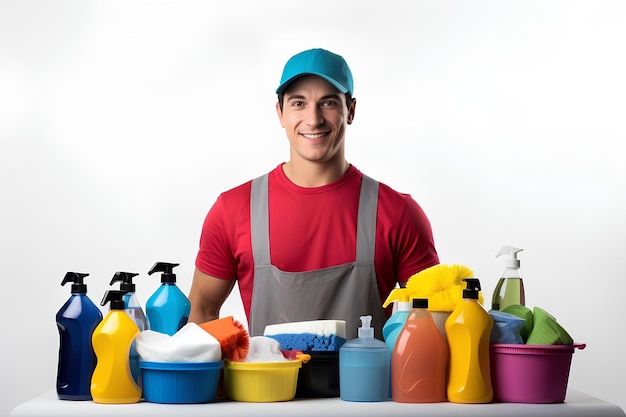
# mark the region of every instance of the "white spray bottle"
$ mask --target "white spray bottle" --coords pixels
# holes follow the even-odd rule
[[[494,255],[497,257],[504,255],[508,256],[505,262],[505,269],[494,291],[492,299],[492,310],[501,310],[506,307],[514,304],[525,305],[525,295],[523,281],[519,272],[520,266],[520,262],[517,258],[517,253],[524,249],[508,246],[504,246]]]

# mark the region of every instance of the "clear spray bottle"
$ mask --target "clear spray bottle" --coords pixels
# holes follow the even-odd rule
[[[110,285],[120,281],[120,290],[124,292],[123,299],[125,311],[137,325],[140,331],[148,330],[149,327],[145,313],[135,294],[136,287],[132,280],[139,273],[134,273],[119,271],[113,275]],[[139,365],[139,356],[136,350],[135,341],[132,342],[130,354],[130,362],[131,372],[135,381],[140,387],[142,386],[141,373]]]
[[[520,274],[520,262],[517,258],[517,253],[524,249],[507,246],[503,246],[494,256],[499,257],[503,255],[507,256],[505,263],[505,269],[495,288],[492,299],[492,310],[501,310],[510,305],[516,304],[525,305],[525,296],[523,280]]]

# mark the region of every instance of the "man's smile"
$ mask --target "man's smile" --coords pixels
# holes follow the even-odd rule
[[[326,133],[319,133],[315,134],[307,133],[302,133],[301,135],[309,139],[318,139],[327,135],[328,135],[328,132],[324,132]]]

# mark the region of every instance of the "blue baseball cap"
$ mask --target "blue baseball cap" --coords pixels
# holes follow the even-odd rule
[[[304,51],[295,55],[289,59],[284,68],[279,87],[275,90],[277,94],[282,94],[291,82],[300,77],[306,75],[315,75],[320,77],[332,84],[336,89],[342,93],[349,93],[352,97],[353,91],[353,80],[351,71],[343,57],[323,49],[318,48]]]

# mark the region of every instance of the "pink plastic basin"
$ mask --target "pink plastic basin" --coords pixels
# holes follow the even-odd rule
[[[494,401],[521,403],[559,403],[565,400],[572,356],[575,348],[584,349],[587,344],[558,345],[494,344],[490,345],[490,364],[492,384],[494,393]]]

